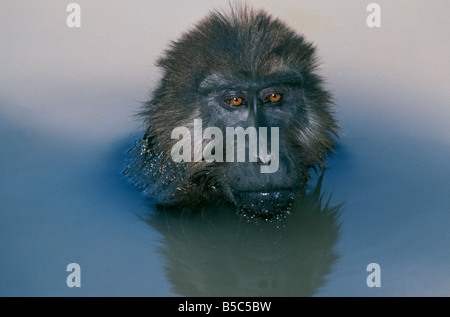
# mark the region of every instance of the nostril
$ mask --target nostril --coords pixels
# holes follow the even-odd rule
[[[270,155],[265,158],[258,156],[257,157],[257,163],[260,165],[270,165],[271,161]]]

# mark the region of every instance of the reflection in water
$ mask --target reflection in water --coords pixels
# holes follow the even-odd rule
[[[319,287],[325,283],[325,276],[339,257],[334,248],[339,235],[339,225],[336,220],[343,204],[330,207],[329,200],[325,200],[321,190],[322,174],[314,189],[298,202],[290,215],[284,219],[270,221],[260,220],[251,222],[236,215],[233,210],[226,207],[212,208],[193,213],[161,210],[145,219],[149,224],[163,234],[163,245],[161,252],[167,262],[166,271],[175,293],[186,296],[309,296],[314,294]]]

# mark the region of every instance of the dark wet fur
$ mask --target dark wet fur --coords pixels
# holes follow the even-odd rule
[[[146,193],[160,205],[181,205],[190,206],[204,204],[212,201],[222,203],[234,202],[229,193],[228,182],[223,164],[202,162],[192,163],[174,163],[170,157],[171,148],[178,140],[171,140],[171,132],[176,127],[185,126],[192,129],[193,118],[202,118],[204,127],[216,119],[215,114],[208,110],[205,105],[200,103],[200,83],[209,76],[216,74],[235,79],[237,83],[243,78],[264,79],[275,73],[279,76],[295,76],[301,86],[303,100],[299,101],[302,105],[297,112],[289,114],[290,122],[286,122],[285,141],[289,150],[290,160],[294,162],[299,181],[295,186],[300,192],[309,178],[308,170],[315,165],[323,168],[326,155],[333,147],[338,128],[332,113],[333,102],[331,94],[323,88],[321,77],[316,74],[317,63],[314,46],[280,20],[272,17],[265,12],[252,10],[241,6],[227,14],[219,12],[212,12],[192,29],[182,35],[178,41],[172,42],[157,64],[162,70],[162,77],[153,93],[152,99],[146,103],[141,114],[147,129],[143,137],[130,152],[129,166],[126,171],[135,184],[145,189]]]

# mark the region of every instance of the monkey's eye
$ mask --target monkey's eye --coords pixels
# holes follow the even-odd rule
[[[233,106],[239,106],[243,104],[244,100],[243,98],[239,97],[235,97],[230,99],[225,100],[226,103]]]
[[[280,101],[282,97],[282,95],[277,93],[273,93],[275,94],[271,94],[267,96],[264,100],[265,103],[271,102],[274,103]]]

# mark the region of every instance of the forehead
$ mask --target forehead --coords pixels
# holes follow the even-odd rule
[[[260,88],[279,85],[301,85],[301,74],[291,70],[279,70],[267,74],[247,73],[214,73],[205,77],[200,83],[199,90],[206,93],[211,91],[229,89],[241,89],[246,90],[254,88]]]

